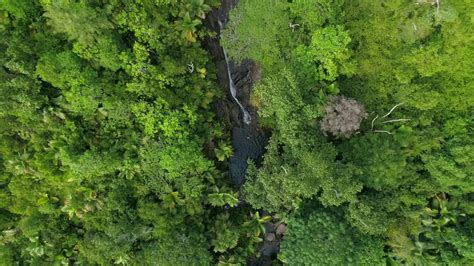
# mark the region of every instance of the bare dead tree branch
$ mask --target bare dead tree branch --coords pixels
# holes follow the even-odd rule
[[[388,113],[383,116],[382,117],[382,118],[386,118],[388,116],[398,107],[403,104],[404,104],[403,102],[398,104],[397,104],[393,107],[392,108]]]
[[[294,24],[290,22],[289,25],[289,26],[292,30],[294,32],[297,26],[298,28],[300,26],[300,24]]]
[[[381,123],[385,124],[397,122],[400,122],[409,121],[412,119],[407,119],[401,118],[403,119],[398,119],[388,120]]]
[[[372,132],[381,133],[385,133],[391,135],[392,135],[392,133],[388,131],[382,130],[375,130]]]
[[[282,166],[281,167],[284,171],[287,176],[288,174],[288,172],[286,168]]]
[[[188,64],[187,63],[189,73],[193,73],[194,71],[194,64],[192,63]]]
[[[373,131],[374,125],[374,121],[375,123],[376,119],[378,119],[379,116],[378,115],[372,120],[371,125],[371,131]]]

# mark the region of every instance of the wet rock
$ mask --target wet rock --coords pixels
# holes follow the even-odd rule
[[[286,232],[286,226],[283,224],[279,224],[276,229],[276,234],[280,236],[280,235],[284,235]]]
[[[265,241],[260,251],[263,256],[268,257],[272,257],[276,255],[279,251],[279,243],[276,241]]]
[[[270,222],[266,222],[264,225],[265,231],[267,233],[274,233],[275,231],[275,226],[274,224]]]
[[[268,233],[265,238],[266,241],[270,241],[270,242],[275,240],[276,238],[275,234],[273,233]]]
[[[262,158],[265,151],[265,147],[267,142],[267,138],[264,133],[250,126],[245,126],[243,127],[235,127],[233,130],[233,145],[234,153],[230,160],[230,170],[233,183],[239,187],[244,183],[245,175],[248,165],[248,159],[253,160],[259,168]]]

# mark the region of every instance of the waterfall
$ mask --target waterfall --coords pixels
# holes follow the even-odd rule
[[[230,68],[230,66],[227,54],[225,49],[222,47],[225,59],[227,70],[229,82],[229,89],[232,97],[236,103],[237,103],[241,110],[243,115],[243,119],[244,123],[248,125],[249,124],[251,123],[251,116],[249,113],[240,102],[237,98],[236,93],[237,89],[234,81],[231,75]],[[220,20],[218,21],[221,31],[223,28],[223,26]]]

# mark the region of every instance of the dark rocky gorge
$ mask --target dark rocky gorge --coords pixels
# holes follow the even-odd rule
[[[258,65],[249,59],[238,65],[228,59],[224,49],[220,45],[220,30],[225,27],[231,9],[236,6],[239,0],[222,0],[221,7],[208,13],[204,22],[205,26],[217,33],[215,38],[208,37],[204,44],[212,56],[217,69],[218,82],[227,97],[215,102],[215,110],[220,120],[225,122],[232,127],[232,144],[234,153],[229,162],[229,171],[232,182],[236,187],[241,188],[245,181],[245,176],[249,159],[255,162],[256,167],[260,167],[270,133],[259,125],[259,119],[257,111],[250,103],[250,98],[252,87],[260,79],[260,71]],[[259,247],[259,258],[249,258],[249,264],[254,265],[270,265],[278,252],[281,240],[286,230],[286,226],[277,220],[273,219],[265,224],[265,231],[264,240]],[[261,215],[269,215],[267,212],[260,210]]]
[[[250,60],[247,60],[238,65],[227,59],[224,49],[220,46],[219,39],[219,35],[221,27],[225,27],[228,17],[229,11],[235,6],[238,1],[234,0],[223,0],[221,7],[210,12],[205,19],[205,26],[218,33],[217,37],[213,38],[207,38],[205,43],[214,60],[217,70],[217,76],[219,85],[224,91],[227,97],[215,103],[215,110],[220,120],[224,121],[232,127],[232,139],[234,154],[230,160],[229,167],[233,183],[238,187],[242,186],[245,180],[245,172],[247,168],[247,160],[252,159],[258,166],[261,162],[261,159],[264,152],[269,133],[260,127],[257,110],[250,105],[250,96],[253,84],[258,80],[260,75],[258,66]],[[235,90],[235,95],[231,91],[233,86]]]

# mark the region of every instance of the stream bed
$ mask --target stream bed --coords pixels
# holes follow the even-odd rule
[[[229,162],[229,171],[232,182],[239,190],[243,186],[249,158],[256,163],[257,168],[261,165],[270,134],[268,130],[263,129],[260,125],[257,110],[250,103],[250,96],[253,86],[260,78],[260,70],[257,64],[250,60],[246,60],[238,65],[227,57],[227,53],[220,45],[220,30],[224,28],[229,17],[230,10],[236,6],[239,0],[222,0],[221,7],[208,13],[204,22],[206,27],[218,33],[216,38],[208,37],[204,44],[212,56],[217,69],[217,77],[219,85],[228,97],[215,102],[215,111],[219,119],[232,126],[232,144],[234,153]],[[259,246],[258,250],[260,254],[259,258],[249,258],[249,265],[271,265],[277,254],[286,226],[277,220],[273,219],[265,224],[265,231],[264,240]],[[270,215],[261,209],[260,215]]]
[[[217,38],[207,38],[205,44],[212,56],[216,65],[218,82],[227,97],[215,103],[215,110],[220,120],[228,123],[232,128],[232,144],[234,153],[229,162],[229,169],[233,184],[237,187],[241,187],[245,181],[245,174],[248,164],[248,159],[253,160],[258,167],[261,163],[269,133],[260,127],[257,110],[250,103],[250,96],[253,84],[259,79],[260,73],[258,66],[249,59],[237,65],[227,57],[227,53],[220,45],[220,30],[224,28],[227,21],[229,12],[236,4],[238,0],[222,0],[221,7],[210,12],[205,19],[205,26],[218,33]]]

